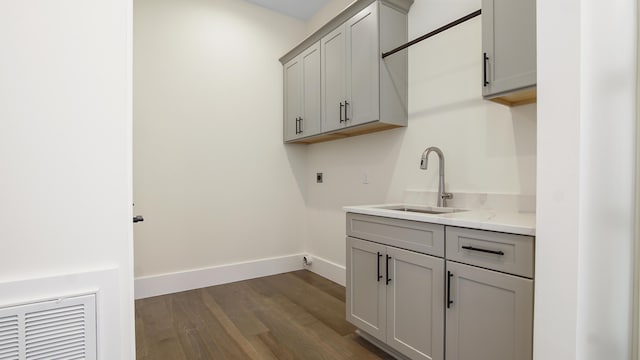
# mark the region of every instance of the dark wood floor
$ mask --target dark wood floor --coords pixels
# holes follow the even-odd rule
[[[303,270],[294,272],[140,300],[136,301],[136,336],[138,360],[246,359],[393,359],[356,335],[354,327],[345,321],[345,288],[308,271]]]

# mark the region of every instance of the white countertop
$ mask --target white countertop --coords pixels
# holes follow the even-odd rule
[[[471,210],[458,212],[439,214],[428,214],[417,212],[412,212],[393,210],[387,208],[392,207],[414,206],[405,204],[384,204],[380,205],[346,206],[342,208],[344,211],[354,213],[377,216],[409,220],[447,225],[493,231],[525,235],[535,236],[535,213],[526,213],[510,212],[487,210]]]

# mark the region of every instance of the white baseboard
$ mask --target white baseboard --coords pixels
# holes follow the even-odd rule
[[[346,267],[332,262],[328,260],[312,255],[314,254],[309,254],[312,258],[312,264],[308,266],[304,266],[304,268],[317,274],[341,285],[345,287],[346,281]]]
[[[295,254],[286,256],[262,259],[238,263],[228,264],[206,268],[135,278],[135,298],[139,299],[173,293],[244,280],[298,270],[302,270],[302,254]],[[328,276],[324,276],[332,280],[338,282]],[[318,259],[319,264],[322,259]]]

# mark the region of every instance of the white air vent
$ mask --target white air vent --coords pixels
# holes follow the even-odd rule
[[[19,360],[19,329],[18,316],[14,315],[12,316],[0,317],[0,360]]]
[[[0,360],[91,360],[96,360],[96,315],[95,294],[79,296],[9,307],[0,309]]]

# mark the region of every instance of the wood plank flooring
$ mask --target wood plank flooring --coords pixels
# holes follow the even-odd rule
[[[345,320],[345,288],[306,270],[139,300],[136,301],[136,336],[138,360],[258,359],[393,359],[391,357],[355,334],[355,328]]]

